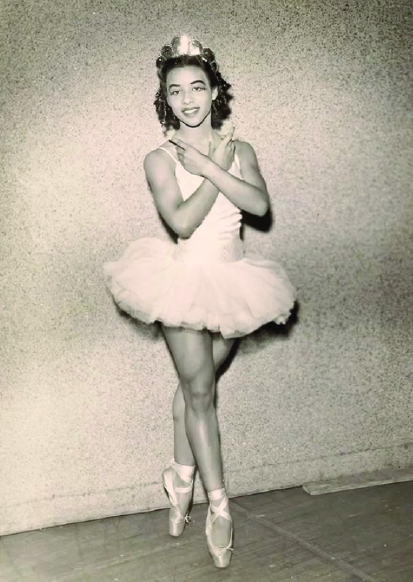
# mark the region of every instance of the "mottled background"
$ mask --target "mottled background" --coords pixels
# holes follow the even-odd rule
[[[244,340],[219,385],[219,412],[227,485],[231,496],[384,468],[404,468],[413,464],[412,407],[413,232],[412,11],[407,1],[269,0],[191,2],[3,0],[0,7],[1,123],[1,389],[0,528],[5,533],[156,508],[168,504],[160,483],[161,468],[172,456],[171,399],[178,380],[170,357],[158,328],[138,325],[116,309],[102,282],[102,263],[118,257],[129,241],[144,236],[167,237],[146,185],[142,164],[145,154],[164,140],[152,104],[157,86],[154,63],[160,47],[178,33],[191,33],[216,51],[223,75],[232,83],[235,99],[233,119],[239,137],[250,142],[256,149],[272,198],[273,220],[259,220],[245,228],[246,245],[284,264],[299,292],[299,308],[287,329],[268,326]],[[205,499],[198,482],[196,500]]]

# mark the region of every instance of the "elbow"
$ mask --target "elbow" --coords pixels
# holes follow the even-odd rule
[[[267,204],[266,204],[262,206],[257,214],[260,217],[264,217],[267,213],[269,209],[269,205]]]
[[[178,236],[179,238],[186,239],[190,237],[193,233],[194,230],[190,224],[185,221],[180,221],[175,224],[173,229]]]
[[[180,231],[176,233],[181,239],[186,239],[190,238],[193,233],[194,232],[188,229],[181,229]]]
[[[256,215],[260,217],[264,217],[267,213],[269,210],[269,203],[268,199],[262,199],[257,205],[256,211]]]
[[[255,198],[254,203],[254,210],[252,211],[256,216],[263,217],[266,215],[269,210],[270,206],[269,197],[268,193],[266,189],[259,189],[258,194]]]
[[[188,229],[179,226],[175,226],[173,229],[175,233],[179,238],[184,239],[188,238],[192,235],[191,234]]]

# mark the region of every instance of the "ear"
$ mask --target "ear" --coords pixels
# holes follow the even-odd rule
[[[212,100],[215,100],[217,98],[218,94],[218,87],[216,87],[212,89]]]

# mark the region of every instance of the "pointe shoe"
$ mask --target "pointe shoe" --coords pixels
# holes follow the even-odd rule
[[[168,466],[163,470],[162,477],[163,485],[168,495],[171,506],[169,516],[169,532],[171,536],[178,537],[183,533],[186,524],[190,520],[187,509],[184,515],[179,506],[177,494],[182,493],[188,493],[192,491],[193,487],[193,474],[196,467],[185,466],[177,464],[173,459]],[[186,487],[176,487],[174,484],[174,474],[178,474],[180,478],[188,484]],[[189,508],[190,501],[189,500],[188,506]]]
[[[219,568],[226,568],[230,563],[232,557],[233,547],[232,549],[233,535],[232,516],[224,509],[228,504],[228,498],[225,492],[222,493],[223,489],[208,493],[209,500],[214,500],[223,498],[219,506],[216,507],[211,504],[209,505],[206,522],[206,527],[205,531],[206,535],[208,549],[215,566]],[[214,522],[218,517],[223,517],[231,522],[231,528],[230,539],[228,545],[224,547],[219,547],[214,545],[211,540],[212,526]]]

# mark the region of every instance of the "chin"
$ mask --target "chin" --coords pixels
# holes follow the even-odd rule
[[[205,122],[206,122],[208,117],[210,114],[210,110],[205,114],[200,116],[193,119],[182,118],[181,116],[177,116],[178,119],[180,123],[186,126],[191,128],[195,128],[200,126]]]
[[[201,121],[197,121],[189,122],[186,120],[184,121],[180,120],[181,122],[182,123],[188,127],[193,128],[194,128],[198,127],[203,124],[205,120],[203,118]]]

